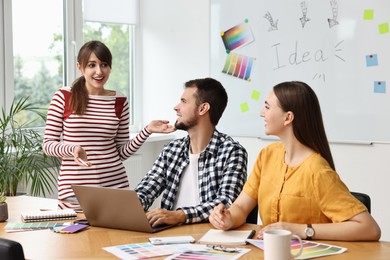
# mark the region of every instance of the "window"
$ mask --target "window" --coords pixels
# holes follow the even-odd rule
[[[133,26],[125,24],[115,24],[84,21],[83,33],[85,42],[92,40],[99,40],[105,43],[112,53],[113,59],[111,74],[109,79],[105,86],[107,89],[111,89],[122,92],[124,94],[129,98],[129,105],[134,104],[133,99],[133,90],[132,86],[134,81],[133,78],[133,60],[132,56],[133,40],[134,31]],[[134,119],[134,109],[130,109],[130,120]],[[135,123],[132,120],[130,124]]]
[[[47,108],[55,91],[63,85],[63,46],[62,42],[63,36],[63,11],[62,0],[12,0],[12,26],[13,58],[13,76],[14,80],[13,88],[14,98],[18,100],[26,96],[30,96],[29,102],[38,104],[43,108]],[[35,121],[33,126],[41,126],[45,123],[41,121]]]
[[[110,78],[106,87],[123,93],[128,96],[130,105],[132,125],[136,125],[134,118],[133,96],[134,88],[134,71],[133,67],[134,61],[134,47],[135,26],[127,22],[118,22],[115,7],[113,15],[103,11],[106,15],[105,20],[98,20],[90,19],[91,15],[100,11],[91,9],[99,5],[99,0],[88,1],[72,0],[1,0],[0,5],[0,15],[5,18],[0,20],[0,36],[5,40],[0,42],[0,103],[2,107],[8,108],[14,98],[17,100],[25,96],[30,96],[30,101],[38,104],[43,110],[47,108],[55,91],[65,85],[70,86],[75,78],[79,76],[76,66],[76,58],[78,50],[84,42],[91,40],[101,40],[109,47],[113,55],[113,66]],[[124,1],[112,0],[110,7],[111,11],[113,5],[122,8]],[[45,122],[37,121],[32,126],[43,126]],[[107,6],[107,1],[100,1],[100,6]],[[130,3],[138,0],[126,0]]]

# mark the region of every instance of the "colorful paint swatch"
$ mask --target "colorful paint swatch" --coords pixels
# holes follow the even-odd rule
[[[128,244],[108,247],[102,248],[105,250],[113,254],[121,259],[143,259],[169,255],[182,252],[191,251],[193,246],[192,244],[186,244],[164,245],[160,245],[156,246],[148,242],[144,243]]]
[[[366,20],[373,20],[374,18],[374,10],[368,9],[364,10],[364,12],[363,19]]]
[[[229,53],[226,59],[226,61],[223,69],[222,72],[245,80],[250,81],[250,76],[252,69],[253,63],[255,59],[251,57],[246,56],[235,53]]]
[[[254,41],[254,38],[251,29],[249,25],[246,20],[246,22],[240,24],[233,27],[226,31],[221,33],[221,36],[227,53],[240,47],[242,47]]]
[[[378,58],[377,54],[369,54],[371,55],[366,55],[366,64],[368,67],[373,66],[378,66]]]
[[[252,93],[251,98],[255,100],[259,100],[261,93],[259,91],[255,90],[253,90]]]
[[[248,112],[249,110],[249,106],[247,102],[245,102],[241,104],[240,105],[241,112],[245,113],[243,112]]]
[[[302,254],[294,259],[311,259],[324,256],[339,254],[341,254],[347,251],[347,248],[341,247],[338,246],[310,241],[302,240],[302,245],[303,247]],[[253,245],[263,250],[264,250],[264,241],[262,240],[248,239],[247,241]],[[291,254],[297,254],[299,250],[300,246],[298,241],[292,239],[291,244]]]
[[[389,25],[386,21],[386,23],[380,24],[378,26],[380,35],[381,34],[388,33],[389,31]]]
[[[386,82],[384,81],[375,81],[374,84],[374,93],[386,93]]]

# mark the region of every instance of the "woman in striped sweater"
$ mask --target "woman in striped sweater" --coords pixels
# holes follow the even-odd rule
[[[119,188],[128,188],[129,184],[125,168],[122,162],[135,153],[152,133],[169,133],[175,131],[174,127],[168,124],[168,120],[155,120],[151,122],[133,139],[129,141],[129,110],[128,99],[121,93],[103,88],[109,78],[112,64],[112,56],[110,50],[100,41],[91,41],[84,44],[80,50],[77,59],[77,67],[82,75],[73,82],[72,87],[63,87],[56,92],[49,106],[47,117],[43,146],[44,152],[50,156],[62,157],[62,161],[58,178],[58,199],[66,202],[58,204],[60,208],[69,207],[78,207],[77,203],[71,202],[75,199],[71,184],[101,186]]]

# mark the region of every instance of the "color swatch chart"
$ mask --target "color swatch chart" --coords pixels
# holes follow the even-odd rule
[[[102,248],[105,250],[113,254],[119,258],[128,260],[135,259],[144,259],[163,256],[168,256],[164,259],[181,259],[214,260],[221,260],[228,259],[233,260],[238,259],[245,254],[250,251],[250,249],[240,248],[237,251],[228,253],[220,250],[213,250],[203,244],[193,244],[189,243],[183,244],[154,245],[148,241],[144,243],[129,244]]]
[[[254,58],[252,57],[246,56],[231,52],[227,57],[226,60],[224,67],[222,72],[235,77],[250,81],[250,76],[252,69]]]
[[[249,25],[248,24],[246,20],[245,22],[235,26],[226,31],[221,33],[221,35],[225,48],[228,53],[232,50],[242,47],[254,41],[254,38]]]
[[[303,246],[303,250],[301,255],[297,257],[294,258],[297,259],[310,259],[325,256],[337,254],[340,254],[348,250],[347,249],[347,248],[321,243],[316,242],[314,241],[310,241],[302,240]],[[263,250],[264,250],[264,241],[262,240],[248,239],[247,241],[253,245]],[[297,254],[299,250],[300,246],[298,241],[292,239],[291,244],[292,254]]]
[[[103,248],[105,250],[115,255],[121,259],[144,259],[161,256],[164,256],[196,250],[204,250],[205,246],[203,245],[183,244],[161,245],[154,245],[149,242],[144,243],[128,244],[115,246],[111,247],[107,247]]]

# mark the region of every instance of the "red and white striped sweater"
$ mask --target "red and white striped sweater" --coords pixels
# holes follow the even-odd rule
[[[129,141],[129,109],[127,97],[117,92],[115,96],[89,96],[89,100],[85,114],[81,116],[74,114],[68,108],[70,101],[70,87],[63,87],[56,92],[49,106],[43,144],[43,150],[47,155],[61,157],[62,161],[60,171],[58,178],[58,199],[62,200],[74,196],[71,184],[104,186],[105,187],[128,188],[129,186],[125,168],[122,161],[128,158],[139,149],[151,133],[144,128],[136,137]],[[80,166],[74,162],[73,150],[78,144],[87,152],[88,160],[92,163],[91,167]]]

